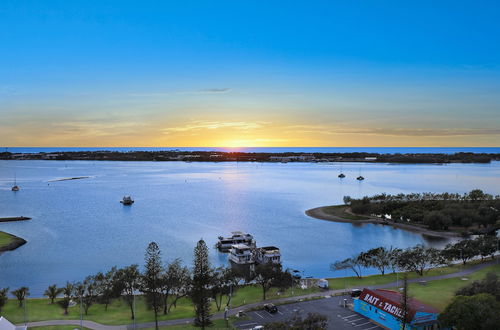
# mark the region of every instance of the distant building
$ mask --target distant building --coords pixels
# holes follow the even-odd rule
[[[0,330],[26,330],[27,328],[27,326],[16,326],[3,317],[0,317]]]
[[[403,315],[403,310],[401,306],[402,298],[402,294],[395,291],[379,289],[371,290],[365,288],[359,297],[354,299],[354,311],[359,313],[365,316],[384,327],[393,330],[398,330],[402,328],[402,324],[401,320]],[[408,315],[409,323],[406,324],[406,329],[411,330],[428,330],[437,329],[437,318],[440,311],[415,299],[408,298]]]

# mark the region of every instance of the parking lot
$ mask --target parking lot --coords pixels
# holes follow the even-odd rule
[[[328,318],[328,329],[335,329],[342,330],[346,329],[351,330],[355,329],[360,330],[382,330],[382,328],[365,317],[342,306],[343,300],[348,298],[348,302],[352,302],[351,298],[346,296],[333,297],[290,304],[282,305],[278,305],[278,312],[273,314],[263,310],[247,312],[249,320],[236,322],[235,324],[238,329],[251,329],[259,325],[263,325],[267,323],[288,320],[297,314],[306,317],[308,313],[316,313],[324,315]]]

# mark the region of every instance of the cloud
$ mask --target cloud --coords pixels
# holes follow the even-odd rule
[[[186,132],[190,131],[211,130],[230,128],[242,130],[247,130],[258,129],[264,127],[265,123],[238,121],[240,122],[231,122],[209,121],[196,121],[189,123],[182,126],[171,127],[162,129],[164,134],[169,134],[173,132]]]
[[[228,88],[207,88],[209,89],[204,89],[198,90],[198,93],[205,94],[216,94],[227,93],[232,89]]]

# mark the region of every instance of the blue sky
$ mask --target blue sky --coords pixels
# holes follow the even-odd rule
[[[4,1],[0,3],[0,114],[0,144],[8,146],[357,146],[498,146],[500,137],[500,3],[492,1],[287,1],[36,1]]]

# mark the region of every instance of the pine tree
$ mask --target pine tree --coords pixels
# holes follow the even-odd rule
[[[156,242],[151,242],[146,249],[145,258],[145,272],[142,278],[143,285],[142,290],[146,295],[148,301],[149,301],[154,312],[155,320],[155,328],[158,329],[158,311],[161,306],[161,299],[160,295],[161,283],[161,275],[163,270],[161,258],[161,252]]]
[[[194,265],[192,289],[191,296],[194,306],[196,315],[195,318],[195,325],[200,326],[203,330],[207,326],[211,324],[210,316],[210,300],[209,302],[210,293],[209,289],[212,279],[212,272],[208,256],[208,249],[205,242],[201,239],[197,244],[194,250]]]

